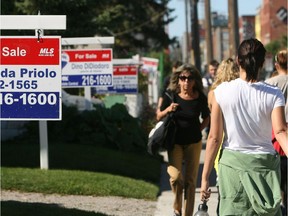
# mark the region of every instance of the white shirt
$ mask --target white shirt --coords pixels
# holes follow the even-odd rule
[[[250,154],[274,154],[275,150],[271,142],[272,126],[271,117],[271,113],[273,109],[279,106],[285,106],[284,97],[280,89],[276,87],[263,82],[249,83],[239,78],[230,82],[224,82],[214,90],[216,102],[220,105],[224,119],[224,127],[225,137],[223,143],[223,148],[234,150]]]

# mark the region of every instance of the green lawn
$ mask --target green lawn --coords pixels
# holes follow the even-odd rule
[[[155,200],[159,190],[158,186],[143,180],[137,180],[132,178],[109,174],[104,173],[81,171],[59,170],[45,170],[26,168],[10,168],[2,167],[1,172],[1,185],[2,189],[11,190],[16,190],[30,192],[36,192],[48,194],[56,193],[57,194],[82,195],[105,196],[118,196],[130,198],[144,199],[151,200]]]
[[[77,195],[112,196],[152,200],[156,200],[159,190],[161,158],[152,157],[147,154],[142,155],[85,145],[53,143],[49,145],[49,170],[40,170],[40,159],[39,146],[34,144],[9,142],[1,143],[1,187],[2,189],[44,193],[49,194],[53,193]],[[37,204],[34,209],[34,204],[22,203],[14,201],[1,201],[1,215],[7,215],[12,216],[16,215],[27,216],[32,214],[24,214],[30,210],[39,208],[37,214],[42,216],[55,215],[69,215],[73,216],[84,215],[90,216],[94,215],[99,216],[105,216],[100,214],[76,210],[66,209],[60,207],[47,204]],[[45,213],[47,210],[50,214]]]

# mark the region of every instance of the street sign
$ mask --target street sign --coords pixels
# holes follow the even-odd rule
[[[1,114],[0,119],[5,120],[61,120],[61,55],[61,38],[57,36],[42,37],[40,42],[37,37],[4,36],[0,37],[1,56],[0,63],[1,67],[0,80],[0,96]]]
[[[132,65],[120,66],[114,65],[113,68],[113,86],[109,87],[96,87],[96,92],[99,94],[115,93],[126,94],[136,94],[138,91],[138,70],[136,65]]]
[[[98,50],[66,50],[62,52],[62,87],[74,87],[99,86],[113,86],[113,78],[112,53],[112,49],[100,49]]]

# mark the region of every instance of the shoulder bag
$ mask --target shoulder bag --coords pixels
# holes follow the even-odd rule
[[[170,112],[169,114],[165,116],[162,120],[160,120],[150,132],[148,138],[147,151],[152,155],[157,155],[159,151],[171,150],[174,146],[174,141],[177,128],[176,126],[174,112]],[[166,92],[165,94],[171,99],[171,102],[174,102],[174,94],[168,95],[170,94]]]

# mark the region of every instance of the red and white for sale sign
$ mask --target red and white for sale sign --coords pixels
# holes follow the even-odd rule
[[[0,38],[1,55],[0,62],[1,67],[0,78],[0,96],[1,114],[0,119],[11,120],[36,120],[40,119],[45,120],[57,120],[61,119],[61,93],[62,89],[61,84],[61,38],[57,36],[44,37],[40,40],[36,37],[20,37],[4,36]]]

